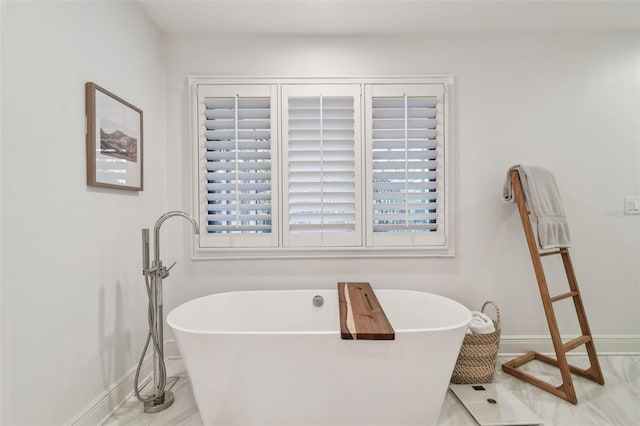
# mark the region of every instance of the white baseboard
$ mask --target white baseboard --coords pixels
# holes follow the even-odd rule
[[[65,425],[70,426],[98,425],[103,423],[110,415],[124,404],[127,400],[133,396],[133,390],[137,365],[127,372],[128,373],[101,394],[81,412]],[[152,351],[149,351],[143,362],[140,374],[139,387],[141,389],[151,380],[153,367]],[[164,354],[165,362],[174,359],[180,359],[180,355],[179,350],[175,341],[167,341],[164,346]]]
[[[101,424],[118,408],[133,395],[133,390],[136,366],[122,378],[111,386],[99,396],[86,408],[66,424],[69,426],[77,426]],[[499,355],[509,356],[533,351],[544,353],[553,354],[553,347],[550,336],[524,335],[506,335],[501,337],[499,351]],[[640,335],[603,335],[594,337],[594,342],[599,355],[640,355]],[[176,341],[166,341],[164,348],[165,360],[180,359],[181,357]],[[152,363],[151,354],[145,359],[140,375],[140,383],[141,387],[150,380],[152,371]],[[579,348],[569,353],[573,355],[579,355],[586,353]]]
[[[553,344],[550,336],[516,335],[505,335],[500,338],[499,355],[515,355],[533,351],[545,354],[554,354]],[[599,355],[640,355],[640,335],[594,335],[593,337],[596,350]],[[587,353],[583,346],[582,346],[570,352],[569,355],[583,355]],[[563,336],[564,341],[578,336]]]
[[[86,408],[67,423],[66,426],[86,426],[102,424],[110,415],[127,401],[133,394],[133,390],[135,379],[137,364],[124,376],[113,384],[93,401]],[[140,374],[139,386],[141,388],[151,380],[153,365],[152,354],[150,351],[143,362]]]
[[[133,390],[135,379],[136,365],[124,376],[101,394],[93,401],[86,408],[67,423],[66,426],[74,426],[95,425],[102,424],[109,416],[129,399],[133,396]],[[152,353],[153,352],[149,351],[143,362],[140,374],[139,388],[143,388],[151,379],[153,366]],[[164,355],[165,361],[173,359],[180,359],[180,354],[177,345],[175,341],[167,341],[164,346]]]
[[[170,340],[165,342],[164,349],[164,356],[166,360],[179,359],[181,359],[181,355],[178,347],[176,341],[172,340]]]

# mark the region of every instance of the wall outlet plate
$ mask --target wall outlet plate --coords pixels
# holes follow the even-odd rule
[[[640,215],[640,196],[629,196],[624,198],[624,215]]]

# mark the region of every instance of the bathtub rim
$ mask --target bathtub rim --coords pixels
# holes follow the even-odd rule
[[[220,292],[202,296],[188,300],[171,309],[166,318],[167,323],[171,329],[190,334],[205,335],[215,335],[262,336],[313,335],[331,335],[340,336],[340,328],[333,330],[297,331],[285,331],[281,330],[275,331],[257,331],[253,330],[233,331],[228,330],[220,331],[214,331],[196,330],[172,324],[171,319],[173,312],[189,303],[206,298],[212,298],[219,295],[235,293],[286,292],[306,292],[310,293],[319,292],[337,292],[337,289],[321,288],[314,289],[271,289],[249,290],[235,290]],[[437,327],[402,329],[394,328],[396,335],[449,331],[468,326],[471,321],[472,317],[471,311],[461,303],[451,298],[433,293],[418,290],[404,289],[379,288],[374,290],[377,292],[401,292],[427,294],[439,298],[458,305],[466,310],[466,320],[450,325]],[[370,342],[385,342],[383,341],[371,340]]]

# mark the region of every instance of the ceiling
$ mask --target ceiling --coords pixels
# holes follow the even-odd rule
[[[538,32],[561,31],[640,31],[640,0],[599,0],[593,1],[569,0],[375,0],[137,0],[158,27],[168,34],[191,34],[195,33],[228,34],[400,34],[446,32]]]

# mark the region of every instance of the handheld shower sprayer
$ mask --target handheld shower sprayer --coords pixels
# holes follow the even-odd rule
[[[169,407],[174,401],[173,393],[165,389],[167,381],[166,370],[163,353],[163,323],[162,280],[169,276],[169,270],[174,266],[175,262],[168,268],[162,265],[160,258],[160,229],[163,223],[171,217],[180,216],[190,221],[195,235],[199,235],[199,228],[197,222],[185,212],[179,211],[170,211],[161,216],[156,222],[154,228],[154,260],[150,263],[149,248],[150,244],[149,237],[149,228],[142,229],[142,245],[143,273],[149,301],[148,308],[148,314],[149,330],[144,348],[140,357],[135,377],[134,392],[138,400],[144,404],[144,412],[153,413],[161,411]],[[146,396],[140,395],[139,386],[139,376],[143,361],[150,342],[153,343],[153,374],[154,394]]]
[[[150,266],[149,261],[149,228],[142,228],[142,241],[143,247],[142,245],[143,261],[143,275],[146,276],[148,272]]]

